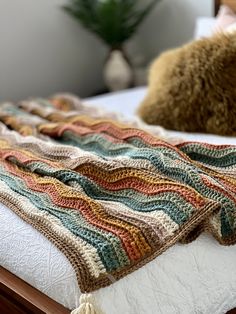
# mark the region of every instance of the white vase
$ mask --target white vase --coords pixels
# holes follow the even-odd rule
[[[122,50],[112,50],[106,63],[104,67],[104,78],[106,85],[110,91],[117,91],[125,89],[130,87],[132,83],[133,79],[133,72],[131,67],[129,63],[123,53]]]

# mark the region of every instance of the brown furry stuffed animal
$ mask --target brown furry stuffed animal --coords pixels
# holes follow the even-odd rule
[[[212,133],[223,135],[236,135],[236,33],[226,35],[222,33],[210,38],[207,38],[195,41],[180,48],[168,51],[162,54],[152,65],[150,70],[148,94],[142,103],[138,112],[140,116],[146,123],[160,125],[168,129],[183,131]]]

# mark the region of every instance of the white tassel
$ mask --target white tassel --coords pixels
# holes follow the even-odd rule
[[[76,309],[71,312],[71,314],[100,314],[101,312],[97,310],[95,310],[95,308],[92,301],[93,301],[92,298],[91,294],[82,294],[80,297],[80,306]]]

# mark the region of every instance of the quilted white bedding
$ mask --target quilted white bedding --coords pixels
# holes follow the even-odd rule
[[[193,313],[210,314],[225,314],[228,310],[236,307],[236,273],[235,269],[236,253],[236,246],[230,247],[224,247],[220,245],[212,238],[205,234],[192,243],[187,245],[178,244],[145,266],[108,287],[97,291],[93,294],[96,301],[105,314],[189,314]],[[79,304],[80,293],[74,272],[70,264],[63,254],[52,244],[38,232],[14,214],[11,210],[0,204],[0,264],[47,295],[70,309],[76,308]],[[128,117],[132,117],[145,92],[145,88],[141,88],[106,96],[102,96],[91,99],[86,99],[87,103],[98,105],[102,104],[107,110],[115,110],[124,114]],[[214,143],[229,143],[236,144],[236,138],[227,138],[210,135],[170,132],[171,135],[180,137],[190,140],[199,140]]]

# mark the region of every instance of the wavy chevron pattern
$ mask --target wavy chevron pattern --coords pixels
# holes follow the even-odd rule
[[[94,110],[91,116],[83,116],[90,111],[75,98],[59,96],[46,100],[40,99],[25,101],[17,105],[10,103],[3,104],[0,110],[0,193],[0,200],[54,243],[68,258],[75,270],[82,293],[89,292],[108,285],[138,268],[153,259],[178,241],[185,243],[194,240],[203,230],[210,233],[222,244],[227,245],[236,243],[236,147],[227,145],[223,146],[216,146],[203,143],[182,143],[174,145],[164,141],[150,133],[119,122],[99,118],[100,113]]]

